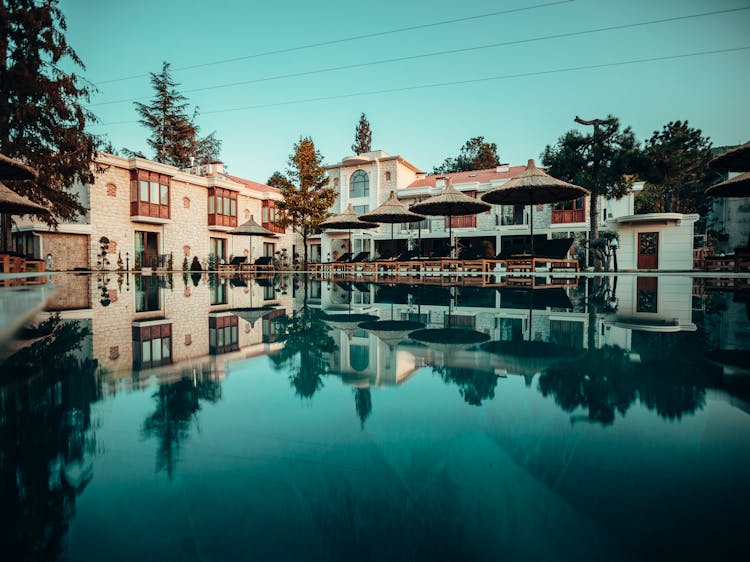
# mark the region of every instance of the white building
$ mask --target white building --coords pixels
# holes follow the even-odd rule
[[[522,171],[525,167],[503,165],[490,169],[438,175],[428,175],[401,156],[392,156],[380,150],[352,156],[326,168],[339,197],[330,211],[337,214],[350,203],[359,214],[367,213],[386,200],[392,190],[408,205],[442,192],[447,178],[456,189],[474,197],[501,185]],[[638,239],[656,244],[657,267],[661,269],[692,269],[693,226],[699,216],[670,213],[650,215],[646,218],[634,218],[635,198],[643,187],[643,182],[638,182],[629,193],[619,200],[609,200],[603,197],[599,201],[599,228],[619,231],[621,239],[618,255],[620,269],[647,269],[652,260],[637,257],[640,247],[652,253],[653,245],[638,245]],[[373,256],[391,248],[390,238],[394,238],[393,247],[399,250],[420,246],[424,255],[447,244],[447,218],[429,217],[419,224],[383,225],[377,229],[353,233],[352,248],[348,247],[348,232],[327,231],[312,238],[314,260],[329,261],[346,252],[369,251]],[[474,216],[456,217],[452,219],[454,237],[461,246],[482,247],[497,255],[503,248],[527,241],[530,235],[530,207],[519,205],[505,206],[493,205],[492,210]],[[589,230],[590,197],[584,197],[574,201],[552,205],[535,205],[534,210],[534,235],[546,238],[584,237]]]

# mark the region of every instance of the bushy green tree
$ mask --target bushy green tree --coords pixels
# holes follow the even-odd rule
[[[456,158],[446,158],[441,165],[434,167],[433,174],[440,174],[467,171],[494,168],[500,164],[496,143],[486,142],[484,136],[480,136],[469,139],[462,147],[459,154]]]
[[[280,187],[283,200],[277,203],[277,207],[280,211],[276,223],[283,228],[291,227],[302,237],[304,246],[303,265],[306,270],[308,259],[308,238],[328,215],[328,210],[334,202],[337,196],[336,190],[328,186],[330,180],[323,165],[323,158],[310,137],[303,137],[295,144],[293,152],[290,156],[287,173],[288,181],[284,182]]]
[[[369,152],[371,151],[372,135],[369,122],[366,117],[365,113],[362,113],[361,115],[355,131],[355,141],[351,148],[354,153],[358,155]]]
[[[140,116],[139,122],[151,132],[147,142],[154,151],[154,159],[158,162],[169,164],[184,169],[194,164],[206,164],[219,158],[221,144],[214,132],[203,138],[199,137],[199,127],[194,122],[199,114],[195,108],[190,116],[188,99],[177,90],[179,84],[171,77],[170,63],[164,61],[161,73],[151,73],[150,78],[154,93],[153,99],[147,104],[135,102],[136,110]]]
[[[708,163],[712,156],[711,140],[702,135],[701,130],[690,127],[687,121],[676,121],[665,124],[661,131],[655,131],[645,144],[639,176],[647,182],[643,191],[636,200],[636,211],[640,213],[659,212],[694,212],[705,211],[705,190],[711,182],[713,175],[708,168]]]
[[[68,189],[76,182],[93,183],[92,164],[96,154],[97,139],[85,130],[96,119],[85,107],[93,88],[74,71],[86,67],[65,38],[66,21],[55,0],[15,0],[0,3],[0,152],[29,164],[39,171],[38,182],[7,182],[14,190],[47,207],[52,213],[48,220],[71,220],[85,211],[77,197]],[[10,216],[3,215],[1,243],[7,243],[10,236]]]
[[[618,199],[625,195],[631,187],[640,162],[640,150],[634,134],[630,127],[621,130],[619,120],[611,115],[607,119],[598,121],[591,133],[584,134],[577,130],[570,130],[560,137],[555,145],[548,145],[542,154],[542,162],[552,176],[584,187],[591,192],[589,211],[590,228],[589,240],[599,239],[599,196]],[[589,264],[595,266],[595,254],[589,252]]]

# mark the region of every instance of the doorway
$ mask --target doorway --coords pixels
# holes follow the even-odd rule
[[[658,269],[659,239],[659,232],[642,232],[638,234],[638,246],[637,269]]]
[[[149,267],[156,268],[158,264],[158,233],[145,231],[135,231],[135,255],[136,265],[140,265],[140,267]]]

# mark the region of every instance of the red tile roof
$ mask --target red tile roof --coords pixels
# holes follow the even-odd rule
[[[458,184],[476,182],[481,184],[488,183],[494,180],[509,179],[521,173],[525,168],[525,166],[512,166],[506,171],[499,172],[494,168],[480,170],[442,174],[429,175],[422,179],[418,179],[407,186],[407,188],[428,187],[436,188],[436,179],[442,177],[449,177],[453,185]]]
[[[278,193],[281,191],[279,189],[271,186],[242,178],[229,174],[223,173],[222,175],[254,191],[262,192],[267,193]]]

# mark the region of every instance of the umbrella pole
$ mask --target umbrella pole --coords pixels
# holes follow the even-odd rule
[[[418,246],[419,258],[423,257],[422,247],[421,230],[421,221],[419,221],[418,224]]]
[[[452,241],[452,217],[448,216],[449,226],[449,254],[451,258],[454,258],[453,248]]]
[[[534,231],[533,227],[534,221],[533,222],[534,216],[534,206],[533,201],[530,207],[530,222],[531,244],[531,251],[532,259],[533,259],[535,255],[534,250]]]
[[[394,236],[394,223],[391,223],[391,243],[392,241],[391,248],[394,255],[396,252]]]

